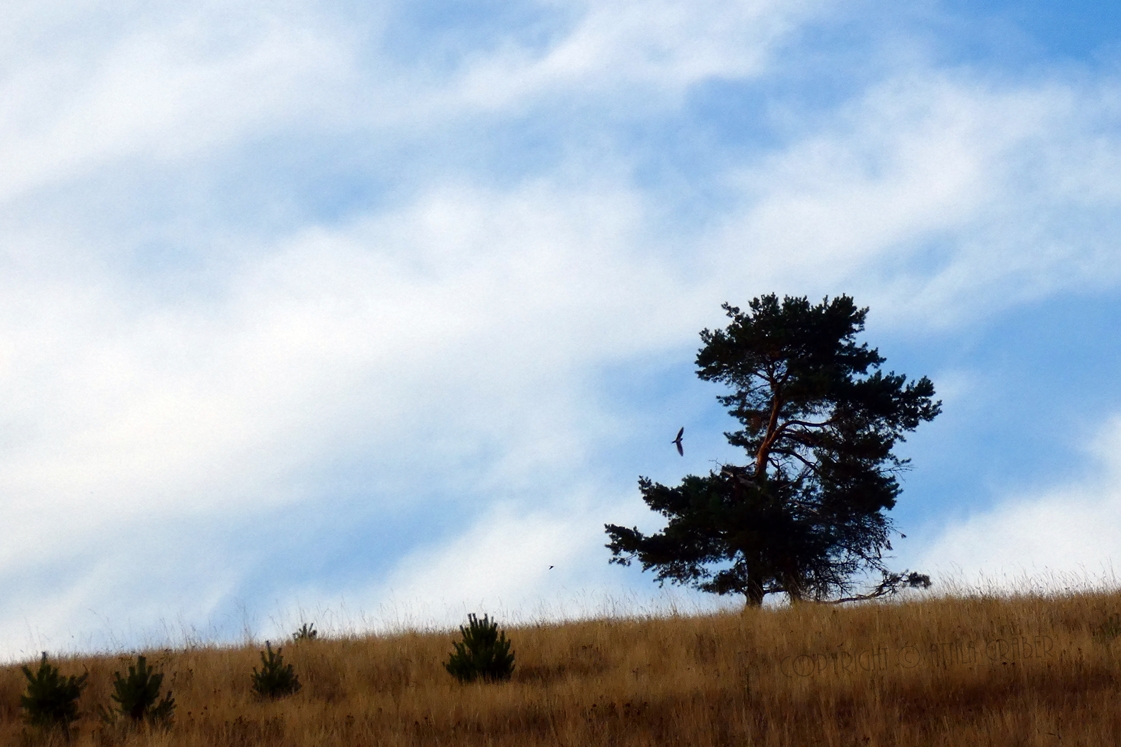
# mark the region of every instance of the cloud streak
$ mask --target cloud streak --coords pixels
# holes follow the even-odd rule
[[[939,570],[944,581],[977,587],[1013,588],[1027,584],[1038,590],[1054,592],[1086,584],[1116,585],[1116,561],[1121,560],[1121,543],[1113,530],[1121,516],[1121,417],[1113,416],[1091,440],[1081,478],[1028,492],[1008,494],[997,505],[948,522],[922,554],[923,567]]]

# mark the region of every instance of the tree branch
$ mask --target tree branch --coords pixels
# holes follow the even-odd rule
[[[827,427],[835,423],[835,418],[831,418],[826,421],[821,423],[815,423],[799,420],[787,420],[780,428],[785,429],[791,426],[799,426],[811,428],[822,428]]]
[[[869,593],[833,600],[829,600],[824,603],[837,604],[858,601],[865,601],[886,596],[893,596],[903,589],[908,588],[919,588],[926,589],[931,586],[931,581],[928,575],[907,571],[903,573],[890,573],[884,572],[882,582]]]

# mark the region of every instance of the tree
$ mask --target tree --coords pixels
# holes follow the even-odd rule
[[[148,668],[145,655],[138,655],[136,666],[128,665],[128,677],[122,676],[120,672],[114,672],[113,692],[110,698],[118,704],[118,709],[115,713],[103,707],[99,708],[103,721],[110,724],[115,723],[118,715],[124,716],[135,724],[142,722],[170,726],[175,706],[174,698],[168,690],[160,700],[160,691],[164,675]]]
[[[767,594],[784,593],[794,602],[807,598],[823,601],[852,592],[854,576],[861,571],[880,571],[883,581],[869,593],[830,601],[849,601],[893,594],[902,586],[930,586],[924,574],[890,572],[883,563],[883,550],[892,550],[889,538],[893,523],[883,514],[892,508],[901,490],[897,476],[909,464],[892,453],[905,434],[940,413],[932,382],[926,377],[908,383],[905,376],[878,371],[885,358],[854,339],[863,329],[868,308],[858,308],[847,295],[812,306],[805,297],[779,299],[773,294],[751,300],[747,314],[727,304],[722,305],[732,322],[723,330],[703,330],[696,362],[700,379],[726,385],[732,392],[717,398],[743,427],[725,435],[731,444],[745,449],[749,460],[745,466],[727,465],[706,476],[687,475],[678,487],[668,487],[640,477],[639,486],[647,506],[669,519],[664,531],[646,536],[636,528],[606,525],[613,562],[625,565],[637,559],[645,570],[656,569],[656,580],[687,584],[718,594],[743,594],[749,607],[760,605]]]
[[[515,654],[510,651],[511,643],[505,636],[505,631],[499,631],[497,622],[492,622],[486,614],[480,622],[475,614],[468,614],[469,626],[460,626],[461,641],[453,643],[454,649],[448,661],[444,666],[449,673],[462,683],[472,682],[480,678],[488,682],[496,682],[510,679],[513,673]]]
[[[292,664],[284,664],[280,646],[276,652],[271,651],[271,643],[266,641],[267,657],[265,651],[260,652],[262,667],[260,672],[254,667],[252,678],[252,691],[261,698],[278,699],[298,692],[302,686]]]
[[[28,666],[20,667],[28,682],[26,694],[20,697],[20,704],[24,711],[26,720],[34,726],[49,727],[61,727],[69,742],[71,723],[80,717],[77,702],[88,678],[88,672],[78,676],[63,677],[57,668],[48,663],[46,652],[43,652],[38,670],[34,675]]]

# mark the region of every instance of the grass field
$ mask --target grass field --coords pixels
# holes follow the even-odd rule
[[[516,671],[509,683],[460,685],[444,670],[454,636],[448,632],[288,642],[282,652],[303,683],[302,691],[283,700],[260,702],[251,691],[251,671],[260,664],[258,647],[148,651],[149,664],[161,669],[178,705],[171,730],[128,732],[104,725],[92,714],[98,705],[109,706],[112,674],[136,659],[128,656],[52,659],[67,674],[90,673],[71,745],[181,745],[197,747],[432,745],[698,745],[840,746],[943,745],[947,747],[1121,745],[1121,591],[1058,596],[962,596],[847,607],[804,605],[706,616],[600,620],[505,629],[516,655]],[[62,734],[40,732],[23,724],[18,700],[27,682],[17,665],[0,669],[0,745],[64,744]]]

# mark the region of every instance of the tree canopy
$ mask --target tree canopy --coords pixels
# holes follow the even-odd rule
[[[786,593],[794,602],[808,597],[822,601],[851,591],[858,571],[880,571],[884,581],[864,598],[892,593],[901,585],[930,585],[922,574],[890,572],[883,562],[883,550],[891,550],[892,523],[884,513],[892,508],[901,490],[897,476],[907,465],[893,450],[909,431],[941,412],[928,377],[909,382],[904,375],[879,371],[885,359],[865,343],[856,343],[868,311],[844,295],[812,306],[805,297],[779,299],[773,294],[751,300],[748,313],[724,303],[730,322],[725,329],[700,332],[703,345],[696,358],[699,378],[728,386],[730,393],[717,397],[742,427],[725,435],[730,443],[746,450],[746,465],[726,465],[706,476],[687,475],[677,487],[668,487],[640,477],[639,486],[647,506],[669,519],[664,531],[646,536],[636,528],[606,525],[613,562],[626,565],[637,559],[645,570],[655,569],[659,583],[668,580],[720,594],[744,594],[748,605],[759,605],[767,594]]]

